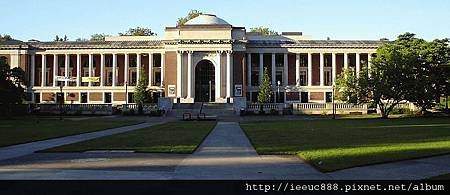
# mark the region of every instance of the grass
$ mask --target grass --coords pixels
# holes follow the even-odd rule
[[[429,179],[433,180],[450,180],[450,173],[448,174],[447,174],[436,176]]]
[[[139,123],[142,121],[126,120],[102,119],[97,118],[82,120],[74,120],[66,119],[62,120],[49,118],[26,118],[14,120],[13,119],[7,120],[0,120],[0,147],[48,139],[84,133],[102,130],[121,126],[125,126]]]
[[[214,127],[216,122],[209,122],[205,121],[201,122],[195,121],[190,122],[174,122],[158,125],[129,132],[118,134],[81,142],[44,150],[44,152],[82,152],[92,150],[132,150],[136,152],[162,152],[185,153],[192,153]]]
[[[259,154],[296,154],[307,161],[320,170],[326,172],[358,166],[386,162],[450,153],[450,118],[413,118],[391,119],[369,119],[309,120],[282,122],[274,122],[242,123],[241,125]]]

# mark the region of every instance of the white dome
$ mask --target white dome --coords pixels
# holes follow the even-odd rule
[[[202,14],[186,22],[185,25],[230,25],[229,23],[224,20],[220,18],[215,15],[209,14]]]

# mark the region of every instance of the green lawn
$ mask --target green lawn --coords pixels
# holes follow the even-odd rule
[[[211,122],[203,121],[204,122],[193,121],[189,122],[173,122],[154,126],[133,131],[109,136],[72,144],[62,146],[45,150],[45,152],[81,152],[91,150],[132,150],[138,152],[163,152],[186,153],[192,153],[214,127],[216,122]]]
[[[450,173],[448,174],[447,174],[436,176],[429,179],[433,180],[450,180]]]
[[[8,120],[0,120],[0,147],[17,144],[59,137],[96,131],[116,127],[130,125],[139,123],[142,121],[128,120],[102,119],[97,118],[82,120],[73,120],[65,119],[63,120],[47,118],[22,118],[24,119]]]
[[[241,125],[259,154],[296,154],[303,158],[322,171],[332,171],[356,166],[414,158],[450,153],[450,118],[414,118],[392,119],[363,119],[315,120],[264,122],[250,123],[242,123]]]

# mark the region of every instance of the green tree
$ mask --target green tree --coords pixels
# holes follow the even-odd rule
[[[3,35],[0,35],[0,42],[9,41],[13,40],[13,39],[10,35],[4,34],[6,35],[1,36]]]
[[[134,95],[134,99],[136,103],[138,106],[138,111],[141,115],[143,111],[143,104],[149,101],[149,92],[147,89],[148,84],[146,75],[142,66],[140,69],[140,71],[141,75],[140,75],[137,86],[136,86]]]
[[[54,41],[57,42],[65,42],[69,40],[67,36],[68,35],[64,35],[64,37],[62,38],[57,35],[56,34]]]
[[[103,34],[95,34],[91,35],[90,41],[103,41],[106,39],[104,38],[111,35],[107,35],[102,33]]]
[[[21,87],[24,82],[24,71],[20,68],[17,67],[10,70],[10,66],[6,62],[5,58],[0,58],[0,104],[2,104],[3,108],[6,108],[6,112],[4,112],[7,116],[11,114],[13,109],[14,109],[14,105],[22,103],[24,96],[24,89]]]
[[[187,16],[178,18],[177,22],[177,26],[183,25],[188,21],[202,14],[203,14],[203,13],[197,10],[190,10]]]
[[[157,34],[153,32],[152,32],[150,28],[137,27],[135,28],[131,28],[125,32],[123,33],[119,33],[119,36],[153,36]]]
[[[261,27],[256,27],[250,28],[250,32],[254,32],[259,33],[264,36],[274,35],[278,35],[278,32],[277,32],[266,27],[260,26]]]
[[[267,68],[264,68],[263,78],[261,83],[259,87],[259,92],[257,98],[258,103],[267,103],[271,102],[272,89],[271,88],[271,82],[269,77]]]

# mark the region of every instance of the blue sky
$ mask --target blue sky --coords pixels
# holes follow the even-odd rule
[[[178,18],[186,15],[189,10],[197,9],[206,13],[212,13],[217,15],[235,26],[243,26],[247,28],[258,26],[267,26],[279,32],[286,31],[301,31],[308,35],[312,35],[314,39],[346,39],[350,40],[361,39],[379,39],[385,37],[393,40],[398,34],[405,32],[412,32],[425,39],[443,38],[450,37],[450,1],[446,0],[317,0],[263,0],[259,1],[243,0],[210,1],[202,0],[162,0],[158,1],[130,0],[86,0],[72,1],[40,0],[1,0],[0,5],[1,10],[0,25],[0,34],[9,34],[20,40],[36,39],[41,40],[51,40],[57,35],[67,35],[71,41],[81,37],[89,38],[91,34],[102,33],[115,35],[135,26],[149,27],[159,35],[163,35],[165,26],[174,26]]]

